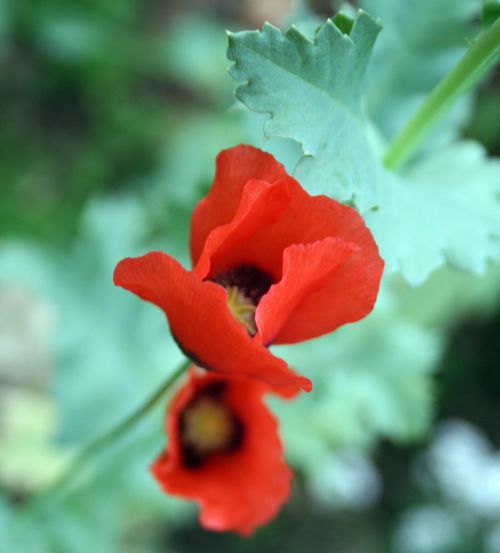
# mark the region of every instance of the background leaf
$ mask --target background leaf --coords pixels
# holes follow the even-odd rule
[[[379,298],[376,310],[368,317],[355,325],[343,327],[331,335],[299,345],[274,348],[277,354],[286,358],[289,364],[313,379],[314,394],[301,396],[296,402],[302,409],[279,406],[279,413],[285,411],[283,421],[292,459],[305,457],[313,459],[308,452],[312,449],[370,448],[380,436],[402,441],[415,439],[423,435],[429,426],[432,409],[432,397],[429,376],[435,366],[441,352],[442,342],[438,334],[418,326],[398,315],[396,297],[385,287]],[[304,448],[304,440],[310,445]]]
[[[346,35],[330,20],[319,28],[311,42],[294,27],[285,34],[267,23],[261,31],[247,31],[229,35],[228,57],[235,62],[229,72],[240,84],[236,92],[239,99],[252,110],[270,115],[264,126],[265,135],[292,138],[301,144],[304,154],[294,174],[313,193],[324,193],[341,200],[350,200],[354,197],[358,205],[365,207],[373,203],[378,170],[377,163],[366,137],[365,123],[360,108],[362,81],[369,56],[380,27],[379,23],[364,12],[360,12],[353,24],[350,34]]]
[[[380,206],[378,210],[366,213],[366,220],[373,232],[389,271],[399,270],[412,285],[423,283],[433,270],[447,263],[454,267],[479,273],[485,272],[488,261],[500,258],[500,161],[488,159],[482,147],[475,142],[458,142],[421,160],[406,171],[402,177],[387,172],[380,187]]]
[[[353,201],[363,214],[377,241],[386,264],[386,273],[398,271],[413,285],[420,284],[437,268],[445,264],[479,273],[484,273],[488,261],[500,257],[500,216],[498,163],[488,160],[480,146],[472,142],[455,144],[442,151],[436,147],[457,134],[457,126],[468,113],[463,104],[441,122],[441,131],[427,146],[428,152],[398,175],[383,168],[380,161],[385,147],[380,131],[389,138],[401,127],[423,96],[453,65],[464,50],[470,16],[480,5],[471,0],[452,7],[449,0],[440,0],[432,10],[419,7],[413,2],[395,5],[379,0],[367,0],[365,4],[387,16],[387,27],[383,30],[373,63],[368,64],[380,24],[361,10],[353,22],[342,14],[323,25],[310,41],[293,27],[284,34],[268,25],[261,31],[244,32],[229,36],[228,58],[235,62],[230,72],[239,83],[236,96],[253,111],[270,113],[271,117],[264,124],[264,135],[291,138],[300,143],[306,155],[300,159],[294,174],[311,194],[324,193],[340,201]],[[380,127],[375,129],[363,118],[362,99],[367,100],[370,111]],[[438,41],[438,32],[446,23],[449,27],[444,40]],[[367,65],[369,75],[365,86],[360,86]]]

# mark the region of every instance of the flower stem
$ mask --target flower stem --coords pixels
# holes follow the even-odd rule
[[[457,99],[480,79],[496,62],[500,56],[500,17],[491,26],[480,34],[453,70],[434,88],[415,115],[410,120],[402,131],[394,140],[386,153],[384,160],[386,167],[393,170],[400,166],[422,141],[427,133],[435,123],[452,104]]]
[[[148,413],[158,402],[177,380],[188,368],[192,364],[192,360],[186,360],[170,375],[167,378],[154,393],[134,411],[121,422],[83,447],[66,469],[59,479],[50,486],[46,491],[52,493],[56,493],[64,489],[73,479],[78,472],[85,464],[90,459],[100,451],[115,442],[128,431]]]

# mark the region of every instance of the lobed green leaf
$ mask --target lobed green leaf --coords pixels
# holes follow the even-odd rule
[[[477,142],[457,142],[425,158],[411,168],[402,176],[387,172],[379,191],[380,209],[366,213],[366,220],[374,234],[389,271],[400,270],[410,284],[417,285],[425,281],[432,271],[446,263],[457,268],[481,274],[485,272],[488,260],[499,259],[500,252],[500,160],[488,159],[483,148]]]
[[[378,165],[366,135],[365,121],[361,111],[361,95],[363,78],[371,50],[381,25],[366,13],[360,10],[349,35],[345,34],[330,19],[318,29],[311,41],[292,26],[285,34],[268,23],[260,31],[247,31],[229,35],[228,59],[235,61],[229,72],[240,83],[236,91],[237,97],[253,111],[271,114],[264,126],[265,135],[290,138],[300,143],[304,154],[295,170],[295,175],[312,193],[324,193],[343,201],[355,200],[360,207],[368,207],[374,203]]]

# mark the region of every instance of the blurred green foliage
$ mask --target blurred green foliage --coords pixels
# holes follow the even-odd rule
[[[102,454],[82,473],[67,497],[44,496],[38,504],[27,500],[51,480],[78,446],[123,418],[175,367],[181,356],[168,333],[162,313],[114,288],[110,277],[118,259],[153,249],[164,249],[188,265],[189,213],[210,186],[217,151],[243,141],[270,148],[291,170],[302,153],[296,143],[275,139],[262,143],[263,118],[234,105],[233,83],[227,74],[225,25],[232,29],[246,23],[215,19],[215,4],[121,0],[64,2],[60,0],[1,0],[0,5],[0,56],[5,68],[1,82],[0,171],[2,196],[0,204],[0,553],[77,553],[87,551],[137,553],[208,551],[299,551],[375,553],[393,551],[391,535],[404,509],[424,497],[408,480],[410,450],[396,449],[386,441],[405,443],[427,440],[436,397],[438,416],[465,415],[492,432],[492,421],[500,392],[493,391],[486,415],[473,402],[485,398],[478,375],[495,382],[496,344],[473,346],[458,357],[446,350],[449,335],[463,320],[491,318],[500,303],[500,268],[492,265],[482,278],[442,267],[416,290],[396,275],[385,281],[377,310],[363,322],[301,346],[275,348],[288,362],[313,378],[316,391],[291,404],[271,402],[281,421],[288,457],[297,472],[295,496],[281,517],[246,543],[233,536],[211,536],[194,526],[195,507],[160,493],[146,469],[165,444],[162,407],[110,451]],[[367,0],[362,5],[383,20],[384,28],[375,49],[366,108],[384,138],[392,137],[432,85],[448,71],[465,47],[464,37],[479,19],[480,2],[444,0],[426,3]],[[492,84],[483,86],[479,99],[468,98],[443,124],[432,145],[455,139],[466,127],[468,136],[481,139],[492,153],[500,148],[494,122],[498,104]],[[302,30],[317,26],[317,16],[301,6]],[[461,402],[471,381],[471,397]],[[455,553],[449,549],[427,553]],[[377,453],[378,467],[370,460]]]
[[[226,105],[230,91],[229,81],[225,79],[225,39],[221,25],[194,18],[173,21],[168,6],[145,1],[75,2],[50,1],[37,3],[5,0],[2,4],[2,57],[5,77],[0,85],[0,100],[4,111],[0,140],[3,199],[1,206],[0,232],[12,234],[20,232],[42,234],[52,238],[76,232],[79,213],[91,195],[136,185],[140,181],[152,178],[178,128],[183,125],[184,113]]]

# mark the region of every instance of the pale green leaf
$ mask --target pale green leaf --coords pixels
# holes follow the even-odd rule
[[[321,456],[330,448],[369,448],[381,436],[403,441],[418,438],[427,430],[432,417],[431,374],[442,350],[442,342],[438,336],[398,316],[396,297],[384,286],[375,311],[370,316],[355,325],[343,327],[331,335],[301,344],[276,348],[275,352],[286,359],[290,365],[313,380],[314,390],[312,394],[299,397],[292,408],[288,405],[278,406],[291,458],[298,464],[307,466],[314,461],[303,447],[315,452],[314,456]]]
[[[138,254],[154,249],[172,250],[172,241],[143,245],[148,226],[146,214],[140,204],[130,196],[91,203],[85,211],[79,237],[62,255],[27,244],[15,244],[5,241],[0,249],[0,264],[2,268],[2,281],[8,284],[14,282],[32,292],[50,306],[56,314],[57,324],[51,329],[52,355],[57,365],[64,369],[57,371],[53,386],[60,399],[59,405],[63,418],[60,430],[64,438],[69,442],[89,440],[122,418],[163,380],[165,374],[176,366],[182,355],[171,338],[163,314],[113,285],[112,278],[114,267],[121,257]],[[99,419],[99,428],[95,424],[95,416]],[[84,416],[91,411],[94,417]],[[73,385],[77,378],[78,386]]]
[[[318,29],[311,41],[293,27],[285,33],[266,23],[261,31],[247,31],[229,35],[228,58],[235,62],[229,71],[239,84],[236,93],[239,99],[253,111],[271,114],[264,127],[266,135],[293,139],[301,144],[304,154],[295,171],[295,175],[312,193],[324,193],[341,200],[355,200],[361,208],[373,205],[378,169],[378,164],[366,137],[365,123],[360,104],[363,77],[372,47],[380,28],[379,23],[360,10],[349,35],[345,34],[330,20]]]
[[[92,202],[85,210],[79,236],[62,252],[35,244],[15,243],[5,240],[0,247],[1,284],[9,287],[14,283],[53,309],[57,316],[47,340],[54,363],[53,379],[50,384],[58,404],[41,397],[38,404],[15,397],[15,405],[2,394],[0,405],[6,408],[7,417],[0,413],[0,481],[17,492],[16,483],[22,480],[25,488],[37,487],[51,479],[67,457],[67,452],[107,430],[131,412],[178,363],[182,355],[170,337],[163,314],[114,286],[112,280],[114,264],[123,255],[131,255],[160,247],[170,250],[174,241],[162,236],[162,244],[152,243],[146,212],[137,199],[128,196]],[[186,516],[186,510],[172,504],[156,485],[147,468],[165,445],[164,403],[120,442],[86,465],[75,479],[76,484],[70,494],[53,502],[50,495],[32,509],[3,509],[0,496],[0,551],[22,551],[28,553],[103,551],[110,553],[127,550],[120,530],[133,518],[136,525],[161,517],[163,528]],[[25,340],[26,348],[33,344]],[[4,521],[9,531],[4,532]],[[50,513],[41,512],[47,507]]]
[[[251,110],[271,114],[264,126],[265,135],[291,138],[300,143],[305,154],[299,161],[294,173],[309,192],[326,194],[342,201],[352,200],[363,213],[379,244],[388,272],[400,270],[409,283],[418,284],[424,281],[433,270],[445,264],[478,273],[483,273],[489,261],[500,256],[498,185],[500,178],[497,163],[487,159],[480,147],[472,143],[457,144],[440,151],[428,147],[431,153],[420,159],[402,175],[396,175],[381,168],[379,161],[385,146],[364,118],[360,107],[362,79],[379,27],[373,19],[360,11],[348,36],[329,20],[309,41],[293,27],[285,34],[269,25],[261,30],[230,35],[228,55],[235,63],[230,72],[238,82],[237,95]],[[444,41],[436,41],[436,33],[448,15],[449,0],[439,0],[434,14],[412,13],[411,5],[400,5],[392,11],[383,0],[371,0],[367,5],[380,10],[388,19],[388,29],[370,72],[369,86],[362,94],[369,99],[372,111],[389,135],[393,132],[384,126],[390,119],[398,126],[408,114],[410,104],[416,104],[454,63],[463,51],[467,22],[478,7],[472,0],[454,7],[450,13],[450,31]],[[449,119],[442,129],[453,136],[459,116],[452,125]],[[407,65],[402,61],[406,50],[411,54]],[[350,26],[344,22],[341,27],[348,32]]]
[[[382,256],[386,261],[388,271],[400,270],[407,280],[414,285],[422,283],[433,270],[447,263],[454,267],[484,274],[488,260],[497,259],[500,255],[500,162],[486,157],[484,150],[479,144],[472,142],[460,142],[428,156],[412,167],[402,176],[387,172],[380,186],[380,209],[366,213],[366,219],[378,243]]]
[[[477,318],[484,319],[492,316],[500,304],[500,262],[491,265],[486,273],[480,276],[448,267],[444,267],[434,272],[424,284],[416,288],[411,287],[400,278],[393,278],[393,283],[398,293],[399,312],[419,324],[434,327],[438,326],[442,328],[456,325],[458,321]]]

